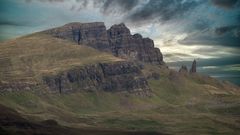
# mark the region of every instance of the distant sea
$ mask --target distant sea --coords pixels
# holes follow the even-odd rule
[[[197,72],[202,74],[207,75],[220,80],[228,81],[239,86],[240,86],[240,64],[234,64],[234,65],[212,66],[204,66],[198,65],[197,70]],[[169,64],[169,68],[174,69],[178,71],[180,67],[180,65],[173,64]],[[184,65],[187,65],[188,69],[190,69],[191,65],[190,63]]]
[[[240,71],[230,70],[221,70],[221,68],[219,67],[214,68],[210,70],[207,68],[203,67],[199,67],[198,72],[202,74],[208,75],[214,78],[221,80],[228,81],[239,86],[240,86]]]
[[[221,80],[225,80],[233,83],[239,86],[240,86],[240,76],[236,75],[228,75],[220,74],[218,75],[210,75],[210,76]]]

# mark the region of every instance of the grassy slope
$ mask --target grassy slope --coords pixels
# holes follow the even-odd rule
[[[33,91],[3,93],[0,96],[0,103],[15,109],[19,112],[26,118],[36,120],[56,119],[61,125],[76,127],[86,127],[109,128],[126,129],[149,130],[155,130],[168,133],[177,134],[238,134],[240,125],[240,100],[239,91],[236,87],[226,83],[220,83],[214,79],[197,75],[180,75],[164,68],[159,69],[158,67],[147,65],[143,71],[146,75],[156,71],[161,75],[160,80],[149,80],[149,84],[154,94],[151,98],[144,98],[126,93],[88,92],[84,92],[60,95],[61,94],[52,94],[40,88]],[[37,81],[42,74],[47,73],[54,73],[78,65],[82,65],[104,61],[112,61],[121,60],[108,54],[99,52],[93,49],[83,46],[79,46],[69,45],[73,43],[53,38],[44,35],[38,34],[25,37],[4,43],[0,45],[0,62],[5,64],[0,69],[1,73],[0,80],[5,81],[18,80],[24,78],[25,81]]]
[[[17,135],[15,134],[22,135],[31,135],[35,134],[48,135],[67,135],[65,134],[72,135],[114,135],[144,135],[162,135],[161,133],[155,132],[138,131],[122,130],[109,130],[105,129],[87,128],[75,128],[67,127],[59,125],[56,121],[52,120],[48,120],[39,122],[30,121],[25,119],[21,117],[21,115],[12,109],[9,108],[4,106],[0,105],[0,134],[3,135]]]
[[[0,59],[1,65],[5,65],[0,67],[0,80],[10,81],[13,80],[18,80],[16,81],[23,80],[32,81],[42,76],[42,74],[46,74],[55,73],[60,71],[65,70],[74,66],[78,66],[100,62],[106,62],[117,61],[121,60],[109,54],[100,52],[94,49],[90,48],[86,46],[79,46],[71,42],[51,37],[48,35],[37,33],[32,35],[31,35],[15,39],[15,40],[8,41],[0,44]]]

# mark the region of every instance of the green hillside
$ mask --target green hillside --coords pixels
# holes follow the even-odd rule
[[[31,35],[4,42],[0,44],[0,61],[2,66],[0,68],[0,80],[8,81],[15,80],[19,81],[20,80],[35,81],[35,79],[40,77],[44,74],[52,74],[71,68],[75,66],[81,66],[101,62],[107,62],[118,61],[122,60],[111,55],[106,53],[100,52],[96,50],[86,46],[78,46],[74,43],[64,40],[51,37],[51,36],[39,33]]]
[[[220,82],[212,78],[196,74],[187,74],[175,72],[161,65],[161,67],[145,64],[142,72],[146,77],[154,73],[160,74],[160,79],[149,78],[148,82],[152,92],[152,96],[148,97],[141,97],[128,92],[107,92],[103,91],[85,92],[86,91],[65,94],[51,93],[42,86],[37,87],[33,90],[23,91],[0,92],[0,104],[11,108],[17,111],[22,117],[32,121],[40,121],[52,119],[57,121],[60,125],[75,128],[107,129],[124,130],[151,131],[155,131],[163,133],[183,135],[202,134],[235,135],[240,132],[240,88],[227,82]],[[0,79],[1,83],[13,83],[13,82],[41,84],[41,77],[44,75],[54,74],[78,66],[82,66],[102,62],[124,61],[109,54],[101,52],[83,45],[78,46],[71,42],[55,38],[39,33],[5,42],[0,44]]]

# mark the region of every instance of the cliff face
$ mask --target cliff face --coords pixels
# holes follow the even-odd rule
[[[102,90],[107,91],[127,91],[132,92],[143,95],[150,95],[150,89],[147,81],[144,77],[141,72],[141,66],[130,62],[115,62],[110,64],[108,63],[102,63],[81,67],[76,68],[60,73],[57,75],[44,77],[44,80],[51,90],[62,93],[85,90],[88,91]]]
[[[70,23],[58,28],[55,28],[50,30],[44,31],[47,33],[59,38],[71,40],[79,44],[87,45],[96,49],[106,51],[110,51],[106,28],[103,22],[96,22],[94,23]]]
[[[137,34],[131,35],[130,31],[123,23],[118,25],[114,25],[106,32],[108,33],[108,37],[112,52],[115,56],[126,58],[129,58],[135,60],[139,60],[144,62],[149,63],[160,65],[163,64],[163,58],[161,53],[159,49],[158,48],[154,48],[154,41],[148,38],[144,38],[139,34]]]
[[[114,25],[107,31],[104,23],[100,22],[95,23],[72,23],[65,25],[61,27],[46,31],[46,33],[50,34],[56,37],[64,39],[72,40],[77,43],[89,46],[99,50],[104,51],[112,52],[113,55],[119,57],[133,60],[137,60],[148,63],[159,65],[163,64],[163,58],[162,54],[159,49],[154,47],[154,41],[148,38],[144,38],[139,34],[131,35],[130,31],[123,23],[118,25]]]
[[[159,49],[154,47],[154,41],[148,38],[143,38],[140,34],[136,34],[132,35],[130,31],[123,23],[118,25],[113,25],[108,31],[103,23],[97,22],[95,23],[71,23],[58,28],[53,29],[45,31],[45,33],[52,35],[55,37],[74,41],[79,45],[86,45],[92,47],[101,51],[105,51],[110,52],[115,56],[136,61],[140,61],[157,65],[163,64],[163,58],[161,53]],[[129,62],[115,62],[110,64],[103,63],[99,64],[91,65],[79,68],[72,69],[58,74],[53,76],[46,76],[44,80],[51,90],[58,91],[62,93],[73,91],[84,90],[90,91],[94,90],[115,91],[127,91],[131,92],[144,93],[144,95],[149,95],[150,89],[148,85],[147,81],[144,77],[141,72],[141,67],[135,63]]]

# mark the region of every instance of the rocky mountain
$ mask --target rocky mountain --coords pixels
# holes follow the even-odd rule
[[[127,59],[138,60],[144,62],[153,64],[160,65],[164,64],[162,54],[159,49],[154,47],[154,41],[149,38],[144,38],[139,34],[131,35],[130,30],[122,23],[117,25],[113,25],[110,29],[107,30],[103,22],[97,22],[93,23],[73,23],[67,24],[61,27],[45,31],[45,33],[52,35],[59,38],[66,39],[76,42],[79,45],[86,45],[102,51],[110,52],[115,56]]]
[[[83,134],[112,134],[116,135],[135,134],[151,135],[156,134],[172,134],[185,135],[202,134],[206,135],[219,134],[224,134],[234,135],[239,133],[240,109],[240,88],[228,82],[222,81],[197,73],[197,62],[194,61],[189,72],[186,66],[182,66],[179,71],[169,69],[164,63],[160,50],[155,48],[152,40],[148,38],[144,38],[139,34],[132,35],[129,30],[124,24],[114,25],[107,30],[103,23],[71,23],[63,26],[21,37],[0,43],[0,134]]]
[[[83,43],[88,44],[92,43],[92,45],[101,46],[104,40],[100,40],[99,37],[89,37],[84,40],[79,41],[79,45],[72,41],[64,39],[63,37],[57,39],[55,36],[49,35],[49,31],[45,31],[39,33],[18,39],[14,41],[7,42],[1,45],[2,50],[8,49],[8,55],[6,52],[0,53],[7,55],[1,56],[1,61],[8,63],[4,67],[0,67],[1,74],[0,89],[1,92],[20,91],[32,90],[40,87],[43,89],[47,89],[52,92],[65,93],[81,91],[101,91],[116,92],[125,91],[142,96],[151,96],[151,90],[148,84],[147,78],[143,74],[142,69],[144,68],[144,64],[136,61],[128,61],[128,59],[120,59],[102,50],[98,51],[92,48],[96,47],[82,45]],[[96,28],[91,26],[97,26],[95,27],[104,26],[102,30],[105,30],[105,26],[100,23],[92,23],[90,24],[83,24],[84,28],[86,28],[85,32],[88,31],[88,36],[94,35]],[[63,35],[68,39],[73,36],[67,34],[68,32],[64,26],[55,30],[61,30]],[[38,43],[32,43],[32,41],[42,41]],[[8,48],[9,44],[12,44],[12,47]],[[107,39],[105,43],[110,43]],[[40,50],[42,51],[35,52],[35,50]],[[75,26],[74,24],[70,24],[68,25]],[[19,51],[20,47],[23,50]]]
[[[95,91],[93,90],[115,91],[125,91],[134,92],[138,94],[138,95],[149,96],[151,91],[148,85],[147,79],[143,75],[141,71],[143,67],[136,63],[138,61],[155,65],[164,65],[162,54],[159,49],[154,47],[153,40],[148,38],[144,38],[139,34],[131,35],[130,30],[122,23],[117,25],[113,25],[110,29],[107,30],[103,22],[96,22],[94,23],[70,23],[63,26],[42,32],[43,34],[47,34],[51,36],[56,37],[61,39],[75,42],[75,45],[83,45],[91,47],[100,51],[112,53],[115,56],[127,60],[126,62],[112,62],[111,64],[107,63],[100,63],[69,69],[69,70],[60,72],[54,75],[48,76],[43,77],[44,82],[46,83],[50,90],[57,91],[61,93],[69,92],[71,91],[86,90]],[[132,61],[134,62],[127,62]]]

